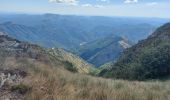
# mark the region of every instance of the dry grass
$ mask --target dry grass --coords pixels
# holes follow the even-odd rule
[[[49,50],[49,53],[58,58],[62,61],[67,61],[71,63],[76,68],[79,73],[83,73],[86,74],[91,72],[89,71],[91,71],[93,67],[91,66],[94,66],[86,62],[81,58],[80,57],[73,54],[64,50],[59,48],[56,48],[54,49]]]
[[[78,74],[74,74],[67,71],[63,69],[59,69],[55,68],[49,69],[47,66],[41,65],[38,72],[36,70],[36,75],[32,73],[24,83],[32,87],[32,91],[31,92],[27,94],[25,98],[29,100],[170,100],[170,81],[162,82],[159,81],[145,82],[131,81],[133,82],[121,80],[115,80],[99,78],[86,75]]]
[[[63,65],[61,64],[56,67],[49,66],[49,65],[44,63],[31,60],[23,60],[15,62],[10,62],[10,64],[14,64],[15,63],[16,68],[20,68],[27,69],[29,74],[29,76],[24,79],[23,82],[26,86],[32,87],[31,91],[26,94],[25,97],[26,100],[170,100],[170,81],[163,81],[165,82],[158,81],[142,82],[136,81],[114,80],[95,77],[92,77],[92,76],[69,72],[62,68]]]

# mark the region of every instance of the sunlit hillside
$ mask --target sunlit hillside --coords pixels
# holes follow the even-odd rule
[[[0,0],[0,100],[170,100],[170,0]]]

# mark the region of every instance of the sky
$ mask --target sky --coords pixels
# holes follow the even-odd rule
[[[0,12],[7,13],[21,13],[36,14],[49,13],[73,15],[102,16],[123,16],[142,17],[153,17],[170,18],[170,0],[0,0]]]

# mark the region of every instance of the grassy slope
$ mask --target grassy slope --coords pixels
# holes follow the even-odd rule
[[[169,85],[170,81],[162,82],[157,81],[149,82],[143,82],[133,81],[133,82],[121,80],[113,80],[98,78],[80,74],[75,74],[68,72],[64,70],[54,68],[53,70],[47,68],[43,68],[41,67],[37,73],[36,71],[36,75],[32,73],[25,83],[32,87],[32,91],[26,95],[25,96],[26,99],[31,100],[157,100],[166,100],[170,99],[170,87]]]
[[[28,71],[28,75],[27,77],[23,79],[22,84],[24,84],[29,87],[31,87],[31,91],[24,95],[24,99],[29,100],[169,100],[170,98],[170,81],[163,81],[165,82],[158,81],[142,82],[136,81],[114,80],[99,78],[81,74],[75,73],[75,74],[67,71],[62,67],[65,65],[58,61],[55,61],[55,64],[50,64],[43,61],[36,61],[32,59],[24,58],[20,58],[16,59],[13,57],[5,57],[5,55],[4,54],[5,60],[3,64],[7,69],[7,65],[10,69],[15,68],[24,69]]]
[[[48,50],[48,52],[58,58],[62,61],[71,63],[73,66],[74,67],[76,68],[79,73],[86,73],[87,74],[93,72],[95,70],[94,66],[88,63],[79,57],[71,53],[59,48],[54,48],[56,49],[52,49]]]

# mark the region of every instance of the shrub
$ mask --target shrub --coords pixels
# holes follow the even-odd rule
[[[26,94],[31,88],[23,84],[19,84],[19,85],[12,86],[11,89],[12,92],[16,92],[20,94]]]
[[[65,67],[64,65],[65,69],[67,69],[69,71],[73,72],[77,72],[77,70],[73,65],[73,64],[68,61],[64,61]]]

